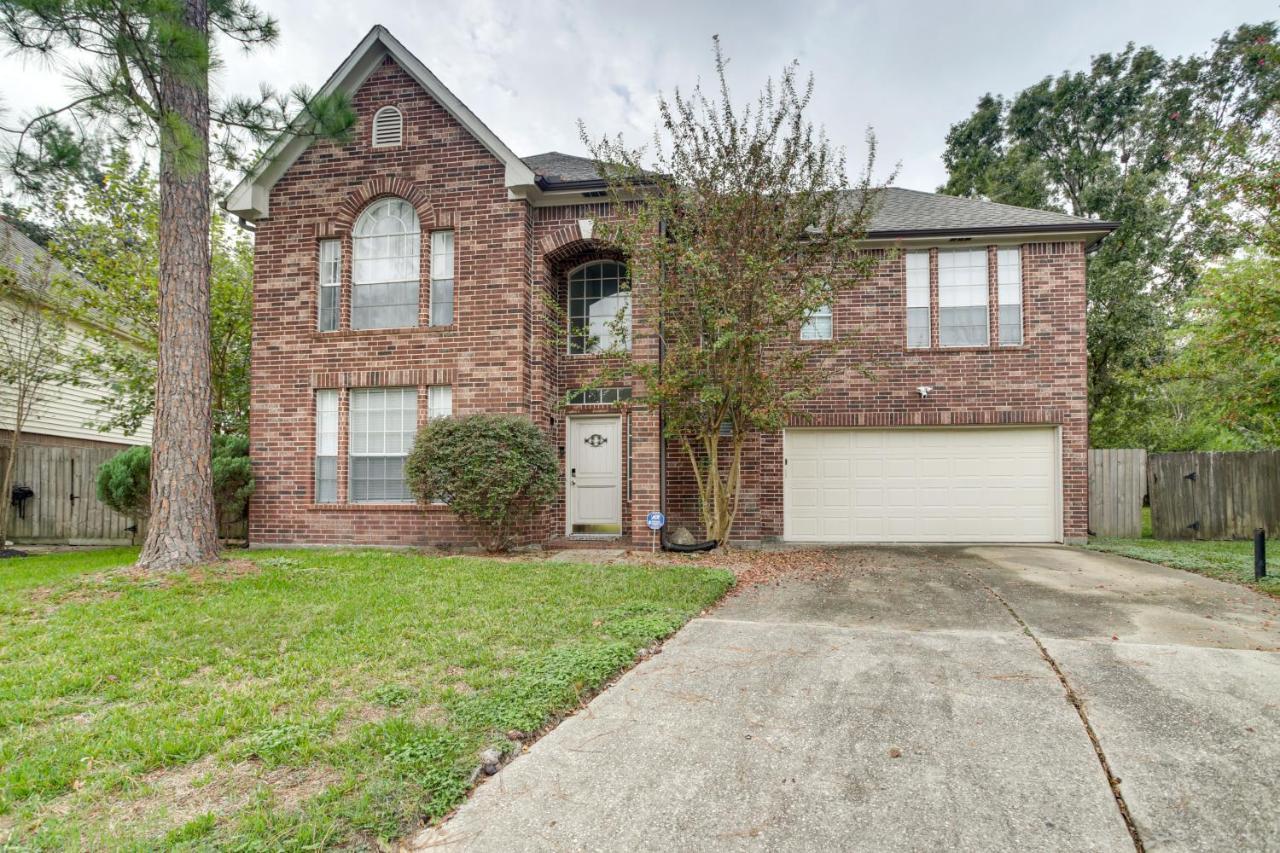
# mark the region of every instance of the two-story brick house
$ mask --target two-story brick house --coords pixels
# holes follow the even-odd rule
[[[432,417],[481,412],[521,414],[543,428],[560,449],[566,483],[558,505],[526,532],[529,542],[576,536],[642,537],[646,512],[663,508],[675,522],[694,522],[696,498],[687,466],[660,438],[660,413],[631,404],[632,387],[586,388],[601,365],[593,337],[572,333],[585,327],[603,337],[620,308],[631,315],[630,347],[639,358],[658,358],[643,281],[625,291],[626,262],[593,239],[593,222],[609,214],[592,161],[555,153],[519,158],[384,28],[374,28],[323,87],[349,93],[359,121],[344,144],[285,136],[227,199],[226,207],[256,227],[251,434],[257,488],[250,514],[250,537],[257,543],[426,545],[475,541],[446,506],[412,503],[403,481],[403,462],[418,427]],[[845,371],[811,407],[811,416],[778,434],[757,436],[749,447],[737,533],[744,539],[844,542],[1059,541],[1082,538],[1086,531],[1085,254],[1112,226],[1066,215],[891,188],[878,199],[866,246],[884,251],[876,273],[806,325],[801,336],[843,339]]]

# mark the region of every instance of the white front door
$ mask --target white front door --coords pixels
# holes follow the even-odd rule
[[[568,425],[566,462],[567,471],[568,533],[573,534],[620,534],[621,527],[621,419],[615,416],[569,418]]]

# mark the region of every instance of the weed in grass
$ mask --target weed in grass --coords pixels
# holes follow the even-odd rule
[[[370,701],[379,706],[393,709],[403,707],[415,698],[417,691],[405,685],[392,683],[378,686],[369,695]]]

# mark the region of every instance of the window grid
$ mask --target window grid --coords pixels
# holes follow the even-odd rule
[[[334,389],[325,389],[316,391],[315,400],[316,419],[315,430],[315,503],[333,503],[337,501],[338,412],[338,392]]]
[[[350,451],[349,496],[353,503],[378,502],[404,502],[413,500],[404,479],[404,463],[415,439],[417,423],[417,388],[364,388],[352,390],[350,395],[349,432]]]
[[[626,349],[630,348],[630,317],[631,297],[625,264],[613,261],[594,261],[571,272],[568,277],[569,337],[569,353],[574,354],[602,352],[620,347]],[[617,341],[614,334],[618,318],[621,317],[623,340]]]
[[[906,260],[907,348],[929,348],[931,344],[930,279],[930,253],[926,251],[907,252]]]
[[[832,306],[828,304],[809,313],[802,326],[800,336],[802,340],[831,340],[833,336],[833,313]]]
[[[452,399],[452,386],[428,386],[428,420],[435,420],[441,418],[449,417],[453,414]]]
[[[985,247],[976,249],[942,250],[938,251],[939,311],[939,345],[945,347],[964,347],[987,346],[989,342],[988,282],[987,252]]]
[[[997,279],[999,330],[999,343],[1004,346],[1019,345],[1023,344],[1022,311],[1021,253],[1018,247],[999,249],[997,255]]]
[[[447,326],[453,324],[454,314],[454,233],[450,231],[436,231],[431,233],[431,278],[430,301],[430,326]]]
[[[338,329],[340,309],[341,256],[341,240],[324,240],[319,243],[319,276],[318,327],[319,331],[333,331]]]
[[[613,404],[631,399],[631,387],[610,387],[609,388],[579,389],[570,392],[568,402],[572,405],[592,405]]]
[[[412,327],[418,325],[418,295],[420,271],[420,227],[416,211],[407,201],[397,198],[385,198],[374,202],[361,214],[353,233],[352,301],[352,329]]]

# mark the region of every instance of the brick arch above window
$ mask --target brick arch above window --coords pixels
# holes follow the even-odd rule
[[[349,194],[338,206],[328,225],[331,234],[349,233],[360,214],[373,202],[383,197],[394,196],[409,202],[418,213],[421,229],[427,231],[435,228],[452,227],[452,216],[437,210],[434,206],[429,193],[420,185],[399,177],[381,176],[365,183]]]
[[[594,224],[592,220],[576,220],[554,230],[543,238],[539,247],[548,266],[557,267],[567,260],[580,257],[584,258],[593,254],[603,256],[607,254],[605,243],[593,238]]]

